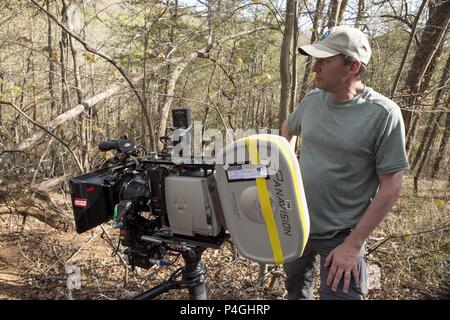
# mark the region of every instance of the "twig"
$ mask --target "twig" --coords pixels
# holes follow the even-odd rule
[[[45,277],[45,279],[48,279],[47,273],[48,275],[48,273],[56,264],[61,263],[64,268],[65,265],[63,261],[62,261],[55,251],[53,244],[52,243],[52,248],[54,253],[57,258],[57,261],[50,266],[50,267],[46,269],[43,273]],[[41,279],[37,282],[39,283],[44,279]]]
[[[65,264],[62,260],[60,256],[58,254],[54,245],[54,243],[51,243],[52,250],[55,256],[60,263],[64,266],[65,266]]]
[[[41,165],[41,164],[48,153],[49,151],[54,138],[52,137],[49,142],[46,149],[42,155],[36,167],[36,170],[33,176],[33,178],[31,184],[32,185],[34,185],[39,169],[39,168]]]
[[[441,227],[433,229],[412,233],[407,233],[402,235],[390,236],[386,238],[377,244],[366,253],[366,257],[370,255],[372,253],[382,245],[388,241],[394,239],[403,238],[406,236],[410,236],[434,232],[445,229],[448,229],[443,231],[445,232],[449,232],[450,230],[450,225],[446,225]]]
[[[119,254],[118,255],[118,256],[124,266],[125,270],[124,279],[124,287],[128,282],[128,266],[126,262],[123,257]],[[117,250],[116,249],[109,235],[103,226],[104,225],[100,225],[101,229],[102,229],[103,233],[106,237],[105,241],[111,246],[113,250]]]
[[[268,272],[268,265],[266,264],[260,263],[259,266],[259,271],[258,275],[257,282],[259,286],[262,286],[263,284],[264,279]]]
[[[30,259],[30,258],[25,255],[21,247],[20,242],[19,240],[17,243],[20,251],[23,257],[24,257],[30,262],[34,265],[36,263]]]
[[[230,141],[234,141],[233,137],[232,137],[225,120],[221,112],[218,107],[217,107],[209,96],[207,96],[208,100],[210,101],[211,105],[216,111],[219,115],[226,132]]]
[[[107,299],[108,300],[117,300],[114,298],[109,297],[102,293],[101,293],[97,296],[102,297],[103,297]],[[97,284],[98,286],[98,283]]]
[[[21,150],[5,150],[1,152],[0,155],[4,154],[5,153],[21,153],[19,152],[24,153],[26,154],[28,152]]]
[[[284,278],[286,277],[284,273],[280,270],[273,270],[275,271],[271,271],[272,278],[270,283],[269,286],[270,289],[273,289],[273,287],[277,278]]]
[[[69,257],[70,258],[66,260],[66,264],[70,262],[70,260],[78,254],[84,247],[88,245],[91,240],[95,238],[96,234],[94,232],[89,239]]]

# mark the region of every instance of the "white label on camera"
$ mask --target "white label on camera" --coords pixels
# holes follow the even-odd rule
[[[87,199],[75,198],[74,201],[74,206],[84,208],[88,207],[87,206]]]
[[[258,178],[266,178],[268,174],[266,165],[261,164],[246,164],[242,165],[238,165],[234,166],[230,165],[227,170],[227,176],[230,181],[237,180],[250,180]]]

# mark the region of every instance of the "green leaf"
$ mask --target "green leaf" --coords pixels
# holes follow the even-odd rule
[[[23,92],[22,88],[14,85],[10,88],[11,93],[18,94],[22,93]]]

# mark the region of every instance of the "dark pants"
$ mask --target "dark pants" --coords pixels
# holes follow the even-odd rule
[[[360,252],[359,266],[360,288],[355,287],[353,276],[351,278],[348,293],[343,293],[343,286],[344,278],[343,276],[336,292],[331,291],[331,287],[327,286],[326,281],[330,269],[323,266],[326,258],[331,251],[344,241],[350,230],[345,230],[338,234],[334,238],[324,240],[310,239],[307,244],[303,255],[301,258],[285,264],[284,269],[287,276],[285,285],[288,293],[287,298],[289,300],[307,299],[312,300],[315,279],[318,267],[320,262],[320,299],[325,300],[363,300],[363,294],[367,294],[367,280],[366,263],[364,255],[365,253],[365,245]]]

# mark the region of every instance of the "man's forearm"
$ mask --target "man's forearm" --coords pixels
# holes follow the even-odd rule
[[[288,126],[287,119],[285,119],[282,124],[282,128],[281,133],[282,136],[287,139],[288,142],[290,142],[293,137],[294,136],[290,134],[288,130]]]
[[[392,207],[400,192],[402,180],[402,171],[394,174],[386,180],[381,182],[380,187],[372,202],[367,209],[365,213],[355,228],[346,240],[347,244],[351,245],[357,248],[360,248],[373,231],[382,221]]]

